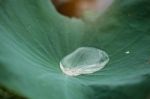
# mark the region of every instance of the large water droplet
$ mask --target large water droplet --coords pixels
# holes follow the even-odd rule
[[[90,47],[80,47],[70,54],[64,57],[60,62],[60,67],[63,73],[70,76],[77,76],[83,74],[88,74],[93,73],[100,70],[108,63],[109,59],[108,54],[104,51],[96,48]]]

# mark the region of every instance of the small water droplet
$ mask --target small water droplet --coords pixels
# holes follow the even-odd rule
[[[127,51],[124,53],[129,54],[130,54],[130,51]]]
[[[109,59],[108,54],[104,51],[96,48],[90,47],[80,47],[70,54],[64,57],[60,62],[60,67],[63,73],[70,76],[77,76],[83,74],[88,74],[93,73],[100,70],[108,63]]]

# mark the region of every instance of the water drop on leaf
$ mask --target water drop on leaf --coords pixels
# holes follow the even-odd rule
[[[70,76],[77,76],[83,74],[88,74],[93,73],[100,70],[108,63],[109,59],[108,54],[104,51],[96,48],[90,47],[81,47],[77,49],[73,52],[63,58],[60,62],[60,67],[63,73]]]

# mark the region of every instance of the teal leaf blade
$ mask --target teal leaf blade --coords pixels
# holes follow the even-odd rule
[[[99,18],[95,23],[85,23],[77,19],[70,19],[57,13],[50,1],[46,0],[0,0],[0,84],[13,91],[30,99],[104,99],[148,99],[150,92],[150,32],[150,26],[149,13],[150,9],[149,7],[150,1],[146,0],[120,1],[116,0],[106,13]],[[110,55],[110,61],[106,67],[100,71],[92,74],[73,77],[68,77],[62,73],[59,67],[59,63],[62,58],[77,48],[84,46],[94,47],[105,50]]]

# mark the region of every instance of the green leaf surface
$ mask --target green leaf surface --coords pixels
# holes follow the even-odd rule
[[[150,97],[150,12],[150,0],[115,0],[109,9],[94,22],[84,22],[78,19],[70,19],[59,14],[49,0],[0,0],[0,84],[13,91],[30,99],[149,99]],[[84,46],[95,47],[106,51],[110,57],[110,61],[106,67],[100,71],[92,74],[73,77],[64,75],[60,69],[59,64],[60,60],[65,56],[76,49]]]

